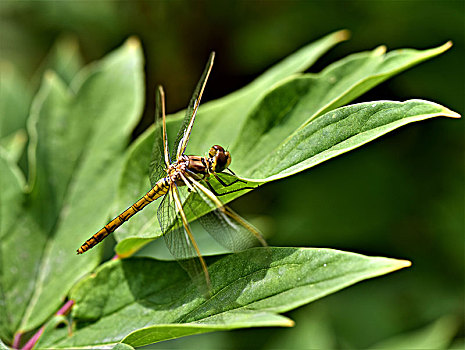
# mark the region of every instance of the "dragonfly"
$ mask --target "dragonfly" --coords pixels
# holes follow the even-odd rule
[[[207,265],[192,233],[188,219],[189,215],[197,219],[208,233],[218,242],[231,251],[236,252],[260,245],[267,246],[266,242],[258,230],[230,208],[222,203],[218,197],[234,192],[253,188],[244,186],[231,190],[227,188],[239,182],[246,183],[229,168],[231,161],[231,154],[220,145],[213,145],[206,156],[186,155],[185,153],[202,96],[213,65],[215,53],[212,52],[191,99],[171,152],[169,151],[166,123],[164,90],[160,85],[157,90],[155,120],[162,125],[155,129],[159,131],[156,136],[152,154],[153,161],[150,166],[150,180],[152,187],[145,195],[107,224],[80,246],[76,253],[82,254],[96,245],[133,216],[155,200],[162,198],[157,211],[157,217],[166,244],[171,254],[187,272],[191,279],[204,294],[208,295],[211,288],[211,283]],[[218,186],[227,190],[221,192],[211,185],[214,180]],[[227,178],[234,180],[228,183]]]

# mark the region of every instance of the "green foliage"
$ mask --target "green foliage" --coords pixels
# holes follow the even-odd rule
[[[212,299],[203,299],[176,263],[136,257],[107,262],[95,270],[102,259],[101,245],[82,256],[75,256],[76,248],[114,214],[125,208],[149,189],[147,174],[155,128],[149,129],[126,150],[130,134],[141,115],[144,97],[142,52],[138,40],[131,38],[121,47],[98,62],[83,68],[72,39],[62,39],[42,67],[46,70],[32,103],[26,126],[28,92],[20,99],[24,81],[10,68],[6,77],[11,89],[2,90],[0,146],[0,269],[0,308],[0,337],[10,343],[15,333],[31,332],[46,323],[44,332],[37,346],[62,348],[113,345],[115,349],[125,349],[192,334],[241,328],[271,326],[292,326],[292,320],[278,314],[303,305],[362,280],[388,273],[409,265],[407,261],[370,257],[328,249],[284,248],[255,249],[219,258],[211,264]],[[408,123],[439,116],[456,117],[460,115],[434,103],[420,100],[367,102],[342,107],[374,86],[409,67],[443,52],[450,44],[426,51],[399,50],[384,54],[383,48],[350,56],[337,62],[318,74],[300,74],[330,48],[348,36],[343,30],[310,44],[273,67],[247,86],[225,97],[201,106],[188,148],[189,153],[204,154],[212,144],[231,145],[233,169],[255,187],[300,172],[360,146]],[[127,257],[160,236],[154,213],[158,203],[138,215],[115,233],[117,254]],[[62,316],[51,317],[67,297],[75,301],[70,322]],[[18,164],[25,142],[21,136],[26,128],[29,139],[27,150],[27,179]],[[181,121],[180,114],[169,117],[168,134],[173,138]],[[248,191],[241,191],[223,198],[226,203]],[[17,116],[13,124],[7,119],[9,115]],[[68,334],[68,325],[72,323],[72,335]]]
[[[0,120],[0,139],[2,140],[9,135],[17,131],[25,126],[29,110],[30,103],[32,99],[32,92],[25,79],[12,63],[8,62],[0,61],[0,81],[1,85],[0,94],[0,115],[3,116]]]
[[[364,144],[396,128],[414,121],[440,116],[459,117],[456,113],[436,104],[424,101],[408,101],[403,105],[395,102],[385,101],[336,109],[387,78],[429,58],[434,57],[450,47],[449,43],[438,48],[424,51],[408,50],[398,50],[386,54],[383,46],[371,52],[355,54],[335,63],[319,74],[293,74],[286,78],[281,77],[291,73],[288,68],[302,61],[302,53],[321,52],[320,46],[312,44],[292,55],[266,72],[254,82],[235,93],[200,107],[188,148],[189,154],[204,154],[213,144],[231,145],[232,163],[231,168],[242,177],[249,180],[248,186],[253,187],[300,172]],[[119,208],[127,207],[135,197],[148,187],[146,164],[150,163],[151,149],[154,138],[153,130],[148,130],[130,150],[126,161],[123,179],[120,184]],[[161,235],[152,211],[145,211],[132,220],[131,224],[114,233],[118,243],[116,250],[120,256],[128,256]],[[174,137],[184,112],[179,112],[167,123],[168,136]],[[220,198],[226,203],[248,192],[244,190]],[[255,85],[263,81],[267,84],[259,85],[264,92],[259,95],[253,93]],[[270,84],[271,77],[280,77],[281,81]],[[251,104],[251,96],[256,96],[257,101]],[[209,211],[206,206],[202,212]]]
[[[293,326],[293,321],[278,314],[312,301],[362,280],[393,271],[410,265],[408,261],[370,257],[327,249],[281,248],[255,248],[241,253],[227,256],[210,265],[212,284],[212,296],[206,301],[198,292],[182,269],[174,262],[161,262],[147,258],[135,258],[109,262],[100,267],[95,274],[79,282],[69,295],[76,303],[73,312],[73,317],[87,323],[76,331],[72,337],[53,343],[54,347],[62,348],[77,347],[86,345],[101,346],[105,343],[117,342],[124,338],[123,342],[133,346],[142,346],[155,342],[199,333],[248,327],[279,326]]]
[[[308,45],[268,70],[255,80],[245,87],[218,100],[205,103],[200,107],[187,149],[188,154],[204,154],[213,144],[230,145],[234,139],[238,137],[241,125],[254,106],[260,102],[271,87],[286,78],[309,68],[321,55],[339,42],[346,39],[348,35],[346,31],[339,31]],[[129,202],[133,201],[135,196],[140,195],[150,185],[147,176],[147,164],[151,163],[152,147],[154,140],[154,129],[149,129],[137,140],[133,144],[128,153],[119,190],[118,206],[125,206]],[[144,245],[161,234],[152,211],[149,210],[141,213],[132,219],[132,225],[124,227],[117,232],[115,237],[120,242],[116,249],[117,253],[121,256],[130,255]],[[184,115],[184,110],[168,118],[167,127],[168,136],[172,145]],[[160,203],[155,203],[153,211]],[[221,116],[221,122],[218,122],[218,116]]]
[[[80,258],[75,255],[75,250],[94,228],[107,218],[121,165],[121,157],[132,129],[140,114],[143,99],[142,54],[138,42],[131,38],[127,44],[100,62],[81,71],[69,89],[60,77],[51,72],[47,72],[32,105],[28,126],[30,138],[28,151],[30,172],[27,191],[12,167],[2,166],[2,188],[9,189],[1,194],[2,210],[8,211],[2,218],[2,284],[4,305],[2,335],[7,340],[17,331],[28,331],[42,324],[60,305],[75,282],[98,265],[101,257],[97,254]],[[20,266],[21,278],[16,277]],[[110,85],[112,93],[105,93]]]
[[[406,334],[402,334],[374,345],[373,348],[386,349],[391,349],[395,350],[400,349],[447,349],[456,333],[460,320],[453,316],[445,316],[426,326],[421,329],[409,332]]]

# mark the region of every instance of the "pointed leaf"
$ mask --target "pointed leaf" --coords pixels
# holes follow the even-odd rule
[[[35,80],[39,83],[44,72],[48,70],[52,70],[64,81],[66,85],[69,85],[74,77],[83,66],[83,60],[80,54],[77,37],[70,35],[63,35],[58,38],[51,49],[49,53],[36,73],[36,77]]]
[[[249,113],[270,89],[284,79],[304,71],[313,65],[324,53],[337,44],[348,39],[350,33],[346,30],[341,30],[328,35],[300,49],[270,68],[257,78],[246,86],[220,99],[205,103],[200,107],[188,146],[188,154],[204,154],[212,145],[217,144],[231,145],[231,141],[235,140],[240,136],[241,126],[246,127],[245,122]],[[221,60],[220,55],[216,60]]]
[[[436,117],[443,116],[454,118],[461,118],[458,114],[436,103],[420,100],[410,100],[405,102],[385,101],[369,102],[346,106],[327,113],[305,125],[294,133],[276,149],[253,167],[249,169],[244,169],[245,176],[249,176],[254,179],[266,179],[261,181],[271,181],[300,172],[327,160],[361,146],[397,128],[410,123]]]
[[[326,114],[310,122],[298,130],[272,152],[265,156],[261,162],[241,168],[241,158],[234,163],[239,174],[250,181],[246,185],[254,186],[279,179],[305,170],[339,155],[361,146],[395,129],[410,123],[430,118],[442,116],[454,118],[460,118],[458,114],[440,105],[431,102],[419,100],[411,100],[405,102],[385,101],[369,102],[340,108]],[[154,231],[140,230],[144,234],[124,239],[117,245],[117,250],[120,255],[130,255],[143,246],[160,235],[154,216],[154,211],[157,207],[158,203],[138,218],[138,228],[150,228]],[[245,190],[229,194],[221,197],[222,202],[227,203],[249,191]],[[206,205],[202,210],[198,209],[198,214],[206,213],[210,210]],[[143,147],[134,152],[140,154]]]
[[[248,186],[261,184],[295,174],[363,145],[397,128],[410,123],[430,118],[442,116],[454,118],[461,118],[458,114],[438,104],[420,100],[411,100],[406,102],[384,101],[368,102],[342,107],[313,120],[298,130],[277,148],[271,152],[260,161],[244,169],[240,172],[244,179],[249,179]],[[240,191],[220,197],[224,204],[246,192],[247,191]],[[206,205],[197,214],[207,213],[209,209]]]
[[[25,129],[20,129],[7,136],[0,140],[0,147],[4,149],[8,155],[7,157],[14,163],[17,164],[21,158],[25,149],[27,142],[27,135]]]
[[[0,192],[0,241],[4,240],[14,224],[16,219],[20,214],[24,199],[24,195],[23,191],[25,183],[21,172],[13,162],[7,158],[9,157],[4,150],[0,147],[0,188],[2,189]]]
[[[456,317],[449,315],[440,318],[433,323],[426,326],[420,329],[393,337],[376,344],[371,348],[380,349],[447,349],[456,335],[459,327],[459,321]]]
[[[269,92],[261,102],[249,115],[239,135],[231,149],[231,153],[238,160],[233,165],[239,174],[245,176],[244,171],[251,173],[249,167],[255,167],[267,157],[269,153],[273,153],[297,131],[312,120],[325,113],[348,103],[365,92],[389,78],[412,66],[437,55],[448,49],[452,45],[448,43],[438,48],[422,51],[406,49],[397,50],[386,53],[384,47],[377,48],[371,52],[364,52],[351,55],[331,65],[318,74],[308,74],[290,79]]]
[[[307,69],[323,54],[334,45],[348,39],[348,32],[344,30],[330,34],[304,47],[269,69],[255,80],[245,87],[218,100],[206,103],[200,106],[199,114],[196,120],[188,146],[188,152],[203,154],[215,143],[220,144],[234,139],[239,131],[239,127],[244,121],[247,115],[253,108],[273,86],[283,79]],[[118,193],[118,208],[115,215],[129,206],[150,189],[150,184],[147,178],[148,168],[151,161],[151,152],[154,141],[154,129],[148,129],[131,147],[129,156],[126,161]],[[115,249],[120,256],[129,256],[146,244],[161,234],[156,219],[155,220],[158,201],[131,219],[130,223],[122,227],[115,232],[115,238],[119,241],[123,241]],[[184,110],[169,118],[167,122],[168,135],[172,144],[180,126],[184,115]],[[226,133],[228,138],[223,138]],[[209,145],[206,149],[205,144]]]
[[[0,147],[0,187],[2,190],[0,192],[0,242],[3,242],[0,246],[0,271],[4,271],[8,267],[14,270],[15,274],[19,273],[18,266],[10,265],[7,260],[8,256],[8,247],[11,240],[11,229],[15,224],[17,219],[21,213],[23,202],[25,198],[23,191],[24,185],[24,180],[20,171],[8,158],[6,152]],[[10,306],[7,301],[16,297],[16,293],[21,291],[21,286],[17,287],[22,283],[15,283],[19,278],[9,279],[2,276],[0,283],[0,315],[0,338],[10,341],[13,337],[14,329],[10,328],[15,319],[14,315],[16,311],[15,307]]]
[[[131,39],[123,46],[98,63],[84,69],[72,83],[75,93],[71,93],[56,74],[47,73],[40,90],[35,99],[29,124],[30,142],[29,149],[30,171],[29,186],[31,190],[21,217],[9,233],[9,239],[1,242],[3,252],[2,283],[12,287],[11,294],[6,295],[5,302],[12,313],[9,325],[11,331],[28,331],[42,324],[61,304],[72,285],[82,276],[93,269],[100,260],[99,248],[83,256],[76,256],[76,249],[107,220],[122,161],[121,157],[132,129],[140,116],[143,100],[142,55],[140,46],[136,39]],[[21,279],[17,279],[17,270],[21,265]]]
[[[0,60],[0,140],[5,137],[21,129],[24,129],[26,125],[26,119],[28,115],[33,92],[28,85],[25,77],[14,67],[12,63]]]
[[[293,327],[294,321],[280,315],[266,312],[230,312],[233,314],[219,319],[217,324],[197,324],[193,323],[181,324],[169,324],[146,327],[131,333],[121,341],[135,346],[142,346],[161,341],[169,340],[191,335],[242,328],[261,327]],[[226,325],[225,322],[233,321]],[[229,318],[228,316],[234,316]]]
[[[70,296],[76,303],[73,309],[73,316],[78,326],[73,335],[54,344],[53,348],[63,348],[89,346],[98,346],[122,340],[132,346],[140,346],[185,335],[217,330],[263,326],[292,326],[292,321],[277,314],[303,305],[362,280],[385,274],[410,265],[407,261],[365,256],[328,249],[282,248],[255,248],[241,253],[227,256],[210,265],[212,281],[212,297],[205,301],[176,262],[164,262],[143,258],[132,258],[106,263],[93,275],[77,284]]]
[[[308,74],[283,80],[278,84],[270,86],[261,85],[262,93],[256,95],[256,102],[249,105],[249,109],[243,111],[230,105],[233,99],[229,96],[206,104],[200,108],[188,147],[189,152],[203,154],[213,144],[232,145],[232,168],[239,176],[251,180],[246,185],[252,187],[296,173],[316,164],[315,154],[302,152],[313,159],[305,161],[300,155],[293,154],[294,159],[286,155],[284,150],[303,135],[305,129],[322,127],[324,120],[314,125],[312,122],[321,118],[330,111],[353,99],[374,86],[408,68],[447,50],[451,44],[447,43],[435,49],[421,51],[408,49],[393,51],[385,54],[385,48],[381,47],[371,52],[354,54],[330,66],[319,74]],[[150,188],[146,180],[147,176],[143,171],[136,174],[132,171],[134,161],[138,164],[137,170],[143,170],[142,164],[150,164],[149,150],[154,141],[154,135],[152,130],[144,134],[133,149],[127,161],[119,192],[121,196],[120,209],[129,206]],[[160,231],[154,217],[159,203],[154,203],[150,208],[139,214],[136,220],[114,234],[119,243],[116,249],[119,255],[127,257],[160,235]],[[443,107],[432,107],[434,115],[411,117],[392,123],[387,126],[364,134],[365,140],[360,137],[351,140],[356,142],[344,151],[349,151],[387,132],[410,122],[441,115],[456,117],[459,115]],[[339,129],[333,125],[332,130],[341,134],[325,137],[336,142],[343,142],[337,137],[355,130],[362,121],[349,118],[355,125],[343,124]],[[179,123],[177,119],[168,118],[168,135],[172,136]],[[248,192],[245,190],[221,197],[222,201],[226,203]],[[328,152],[320,155],[320,162],[327,160],[337,154]],[[135,184],[125,180],[125,176],[139,179]],[[321,138],[316,141],[316,136],[323,134],[320,132],[312,137],[312,142],[322,142]],[[234,102],[237,107],[247,100],[240,99]],[[273,168],[280,161],[280,174]],[[289,58],[303,57],[303,52]],[[205,207],[199,214],[208,212],[209,208]],[[242,130],[239,134],[235,132],[242,124]],[[336,145],[324,143],[330,148]],[[400,114],[394,118],[403,119]],[[246,121],[243,114],[248,112]],[[265,76],[276,69],[272,68]],[[225,109],[219,108],[224,103]],[[399,108],[398,113],[404,112]],[[328,123],[328,116],[324,121]],[[296,165],[297,158],[300,165]]]

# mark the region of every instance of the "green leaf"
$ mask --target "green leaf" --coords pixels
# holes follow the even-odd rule
[[[371,348],[382,349],[446,349],[451,343],[457,333],[460,321],[456,317],[449,315],[441,318],[421,329],[396,336],[376,344]]]
[[[346,152],[361,146],[397,128],[410,123],[430,118],[442,116],[454,118],[461,118],[458,114],[436,103],[419,100],[410,100],[405,102],[385,101],[375,101],[346,106],[327,113],[320,117],[310,122],[295,132],[283,143],[254,166],[242,172],[256,181],[271,181],[300,172]]]
[[[30,103],[32,99],[32,92],[25,77],[16,69],[12,63],[0,60],[0,140],[9,135],[21,129],[24,129],[26,125],[26,121],[29,111]]]
[[[64,81],[66,85],[69,85],[74,77],[83,66],[83,60],[80,54],[79,49],[78,41],[76,37],[71,35],[61,35],[56,41],[45,59],[35,75],[35,81],[37,81],[37,85],[39,85],[43,73],[49,70],[53,71]]]
[[[149,176],[149,167],[154,139],[153,127],[144,132],[136,141],[132,143],[126,155],[124,166],[118,189],[116,201],[117,207],[113,215],[118,215],[121,210],[131,205],[151,188]],[[131,255],[143,246],[153,240],[154,234],[161,235],[155,211],[160,203],[156,202],[130,219],[129,224],[123,225],[113,234],[118,241],[121,237],[132,237],[124,241],[123,246],[116,246],[116,252],[121,256],[127,256]]]
[[[134,349],[133,347],[127,344],[123,343],[118,343],[113,347],[111,348],[114,350],[130,350]]]
[[[245,177],[252,173],[251,167],[256,168],[263,163],[270,153],[276,155],[276,150],[309,122],[327,112],[344,105],[385,80],[416,64],[433,57],[447,50],[452,45],[448,43],[438,48],[422,51],[408,49],[396,50],[385,54],[385,47],[380,47],[370,52],[364,52],[351,55],[331,65],[318,74],[307,74],[289,79],[273,89],[249,115],[239,135],[231,148],[231,152],[238,161],[233,164],[238,173]]]
[[[16,164],[20,159],[23,153],[26,146],[27,140],[27,135],[24,129],[19,129],[14,132],[0,140],[0,145],[8,155],[7,156],[10,160]]]
[[[227,145],[230,140],[236,140],[240,134],[241,126],[246,127],[246,119],[251,110],[260,102],[265,94],[281,81],[306,70],[314,64],[318,58],[335,45],[348,39],[350,33],[346,30],[341,30],[326,36],[300,49],[272,67],[246,86],[220,99],[205,103],[200,107],[187,149],[192,154],[204,154],[213,145],[222,143]],[[169,134],[173,139],[176,135],[178,125],[175,125],[176,131]],[[184,110],[175,115],[180,117],[184,115]],[[221,59],[219,54],[217,60]]]
[[[407,123],[437,116],[459,117],[456,113],[433,103],[413,100],[405,102],[406,106],[393,110],[382,118],[369,115],[377,112],[385,102],[371,102],[376,106],[348,118],[344,113],[352,113],[351,109],[339,111],[335,109],[360,95],[374,86],[410,67],[445,51],[452,45],[447,43],[439,48],[422,51],[407,49],[393,51],[385,54],[385,48],[381,47],[373,51],[354,54],[333,64],[318,74],[306,74],[282,79],[273,85],[259,85],[262,90],[252,105],[246,98],[237,98],[231,106],[232,97],[228,96],[200,107],[187,149],[193,154],[203,154],[213,144],[231,145],[232,168],[240,177],[249,179],[248,185],[253,187],[299,172],[359,146]],[[154,141],[153,128],[144,134],[133,147],[126,161],[125,168],[119,190],[119,208],[126,208],[150,188],[145,165],[150,163],[151,147]],[[118,242],[116,250],[120,256],[129,256],[161,234],[155,219],[158,201],[114,234]],[[169,136],[174,137],[180,121],[169,117],[167,127]],[[430,104],[424,111],[402,115],[413,104]],[[244,190],[221,197],[222,201],[226,203],[248,192]],[[301,60],[304,54],[300,52],[287,59],[291,61],[297,57]],[[335,114],[341,122],[332,123]],[[198,213],[206,213],[210,209],[206,207]],[[370,119],[363,129],[361,122]],[[358,130],[364,134],[358,136],[354,134]],[[249,106],[247,110],[239,109],[244,105]],[[279,68],[273,67],[270,71],[275,72]],[[243,125],[240,133],[234,132]],[[302,139],[308,137],[307,142]]]
[[[4,247],[11,238],[9,234],[17,219],[20,216],[24,199],[23,189],[24,187],[24,180],[22,175],[16,165],[8,159],[8,154],[0,147],[0,187],[2,190],[0,192],[0,242],[3,242],[0,246],[0,271],[4,271],[8,267],[15,270],[11,272],[19,273],[17,266],[11,266],[5,259],[7,252]],[[10,328],[11,323],[14,318],[15,308],[8,304],[7,300],[14,298],[20,290],[18,290],[8,282],[8,276],[0,276],[2,278],[0,282],[0,311],[0,339],[12,339],[14,330]],[[15,279],[18,279],[15,273]]]
[[[461,350],[465,348],[465,338],[463,337],[455,339],[453,343],[452,343],[448,349],[455,350]]]
[[[327,313],[318,308],[321,304],[313,306],[300,308],[292,312],[297,327],[290,329],[278,329],[267,339],[263,349],[334,349],[338,348],[337,343],[336,336]]]
[[[275,149],[253,164],[248,164],[248,157],[243,158],[248,165],[242,169],[239,165],[237,169],[243,179],[248,180],[247,186],[252,186],[280,179],[297,173],[361,146],[397,128],[410,123],[430,118],[442,116],[454,118],[461,118],[458,114],[436,103],[419,100],[411,100],[406,102],[384,101],[378,101],[346,106],[329,112],[298,129],[284,142]],[[226,203],[248,192],[244,190],[221,196],[222,203]],[[191,220],[211,210],[205,205],[196,211],[198,216],[188,216]],[[239,188],[243,184],[239,184],[229,189]],[[241,158],[237,163],[243,163]]]
[[[35,74],[34,78],[29,81],[18,72],[13,64],[5,61],[0,62],[0,83],[1,87],[0,92],[0,146],[3,146],[12,156],[15,161],[19,162],[23,153],[27,141],[26,128],[26,120],[29,114],[33,97],[33,91],[39,86],[44,72],[48,70],[55,71],[65,82],[68,85],[82,66],[82,59],[79,53],[77,39],[71,36],[62,36],[57,40],[49,54]],[[26,164],[25,158],[22,158],[22,165]]]
[[[68,335],[70,330],[70,326],[67,318],[63,315],[55,315],[42,327],[42,333],[33,348],[40,349],[45,349],[50,348],[50,345],[56,340]],[[56,328],[61,325],[64,326],[61,328]]]
[[[72,36],[62,36],[57,40],[46,59],[36,73],[32,83],[28,81],[15,67],[12,63],[5,61],[0,62],[0,101],[0,139],[17,131],[26,128],[26,120],[28,116],[33,96],[33,92],[40,83],[43,73],[48,70],[54,70],[65,82],[68,85],[76,74],[82,67],[82,59],[79,53],[77,39]]]
[[[202,256],[208,256],[226,254],[231,253],[231,251],[221,245],[209,234],[201,224],[196,221],[190,223],[192,232],[195,232],[195,238]],[[165,244],[164,240],[155,240],[150,244],[145,246],[140,250],[136,252],[133,256],[154,258],[158,260],[173,261],[175,259]]]
[[[311,302],[362,280],[385,274],[411,265],[407,261],[376,257],[368,257],[357,254],[328,249],[284,248],[256,248],[219,259],[209,267],[212,280],[212,297],[206,301],[176,262],[162,262],[145,258],[132,258],[108,262],[99,268],[95,274],[79,282],[71,292],[70,298],[76,302],[73,312],[76,329],[72,336],[53,344],[54,348],[97,346],[122,341],[132,346],[143,346],[154,342],[197,333],[246,327],[277,326],[292,326],[294,322],[278,314]]]
[[[325,52],[338,43],[348,38],[348,31],[342,30],[329,35],[304,47],[269,69],[259,77],[245,87],[218,100],[205,103],[200,108],[188,147],[188,152],[203,154],[214,144],[222,144],[227,143],[234,139],[248,114],[253,108],[273,86],[283,79],[307,69]],[[148,179],[148,169],[151,161],[152,149],[154,142],[154,129],[150,128],[133,143],[126,160],[124,170],[118,192],[118,208],[115,213],[116,216],[121,209],[129,206],[150,189],[150,183]],[[119,243],[115,251],[121,256],[129,256],[161,234],[156,219],[155,220],[158,202],[150,208],[146,209],[131,219],[131,223],[120,228],[115,233],[115,237]],[[168,134],[171,144],[176,136],[184,115],[184,110],[168,118],[167,124]],[[221,116],[221,123],[218,123],[218,116]],[[203,147],[206,143],[209,147]]]
[[[229,330],[240,328],[263,327],[290,327],[295,324],[291,320],[282,316],[266,312],[231,312],[231,315],[227,315],[225,318],[221,318],[217,324],[197,324],[193,323],[179,324],[169,324],[146,327],[131,333],[121,341],[131,344],[133,346],[142,346],[161,341],[169,340],[191,335],[200,334],[211,332]],[[223,322],[228,324],[222,324]]]
[[[3,169],[0,173],[0,188],[2,189],[0,192],[0,241],[4,240],[11,228],[15,223],[15,219],[20,215],[22,208],[24,197],[23,189],[25,184],[22,174],[14,162],[8,159],[8,156],[5,151],[0,148],[0,169]]]
[[[54,73],[48,72],[34,101],[28,127],[31,140],[29,146],[29,193],[21,214],[8,234],[8,239],[1,241],[2,259],[1,283],[9,293],[5,297],[4,302],[10,311],[8,328],[2,331],[12,333],[17,331],[24,332],[38,327],[60,306],[72,285],[81,277],[92,270],[100,262],[100,247],[83,256],[76,256],[76,249],[94,233],[95,228],[107,222],[122,162],[122,156],[132,130],[140,116],[144,98],[142,56],[140,45],[136,39],[129,39],[125,45],[97,63],[85,68],[73,81],[73,93],[68,89],[63,81]],[[17,278],[17,270],[21,266],[21,279]]]
[[[42,334],[37,342],[34,347],[34,349],[48,349],[52,348],[55,343],[66,337],[71,335],[72,330],[68,320],[64,315],[56,316],[56,315],[49,321],[48,321],[44,327]],[[128,350],[135,349],[131,346],[123,343],[117,343],[113,344],[106,344],[105,347],[92,347],[92,349],[100,350],[103,349],[113,349]],[[58,328],[59,324],[63,327]]]
[[[276,180],[302,171],[356,148],[406,124],[430,118],[442,116],[460,118],[458,114],[442,106],[431,102],[419,100],[411,100],[406,102],[384,101],[370,102],[347,106],[328,112],[297,130],[284,142],[260,161],[252,165],[241,166],[242,162],[248,164],[248,158],[238,159],[235,166],[240,175],[250,181],[247,185],[252,186]],[[138,218],[137,227],[142,234],[134,238],[123,239],[117,246],[118,253],[123,256],[131,254],[152,239],[157,238],[160,234],[155,221],[157,204]],[[224,204],[248,192],[245,190],[221,197]],[[141,154],[142,147],[133,153]],[[210,210],[206,205],[203,212]],[[150,227],[155,233],[146,230]],[[129,160],[127,164],[132,164],[133,160]],[[126,231],[122,235],[127,234],[131,231]]]

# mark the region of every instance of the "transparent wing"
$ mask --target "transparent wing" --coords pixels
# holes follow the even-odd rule
[[[196,87],[189,103],[184,120],[179,131],[174,144],[174,150],[177,150],[176,155],[177,160],[184,152],[186,148],[195,118],[200,102],[205,86],[212,68],[215,55],[213,51],[210,56],[206,66]]]
[[[234,252],[241,251],[258,245],[267,246],[266,242],[258,230],[230,208],[222,204],[214,194],[210,190],[189,176],[189,180],[196,191],[191,193],[186,203],[189,208],[197,216],[202,214],[201,210],[205,211],[205,204],[210,208],[210,212],[199,217],[199,221],[205,229],[215,240],[226,248]]]
[[[197,244],[192,235],[181,204],[178,190],[174,184],[172,184],[169,191],[162,200],[157,213],[160,226],[167,246],[172,255],[187,272],[190,277],[199,290],[204,295],[208,295],[210,288],[210,280],[206,264],[198,249]]]
[[[165,105],[164,93],[163,88],[159,85],[156,95],[155,118],[155,138],[152,150],[151,163],[150,162],[149,175],[151,184],[153,187],[158,180],[166,175],[165,169],[170,163],[170,158],[167,140],[166,128]]]

